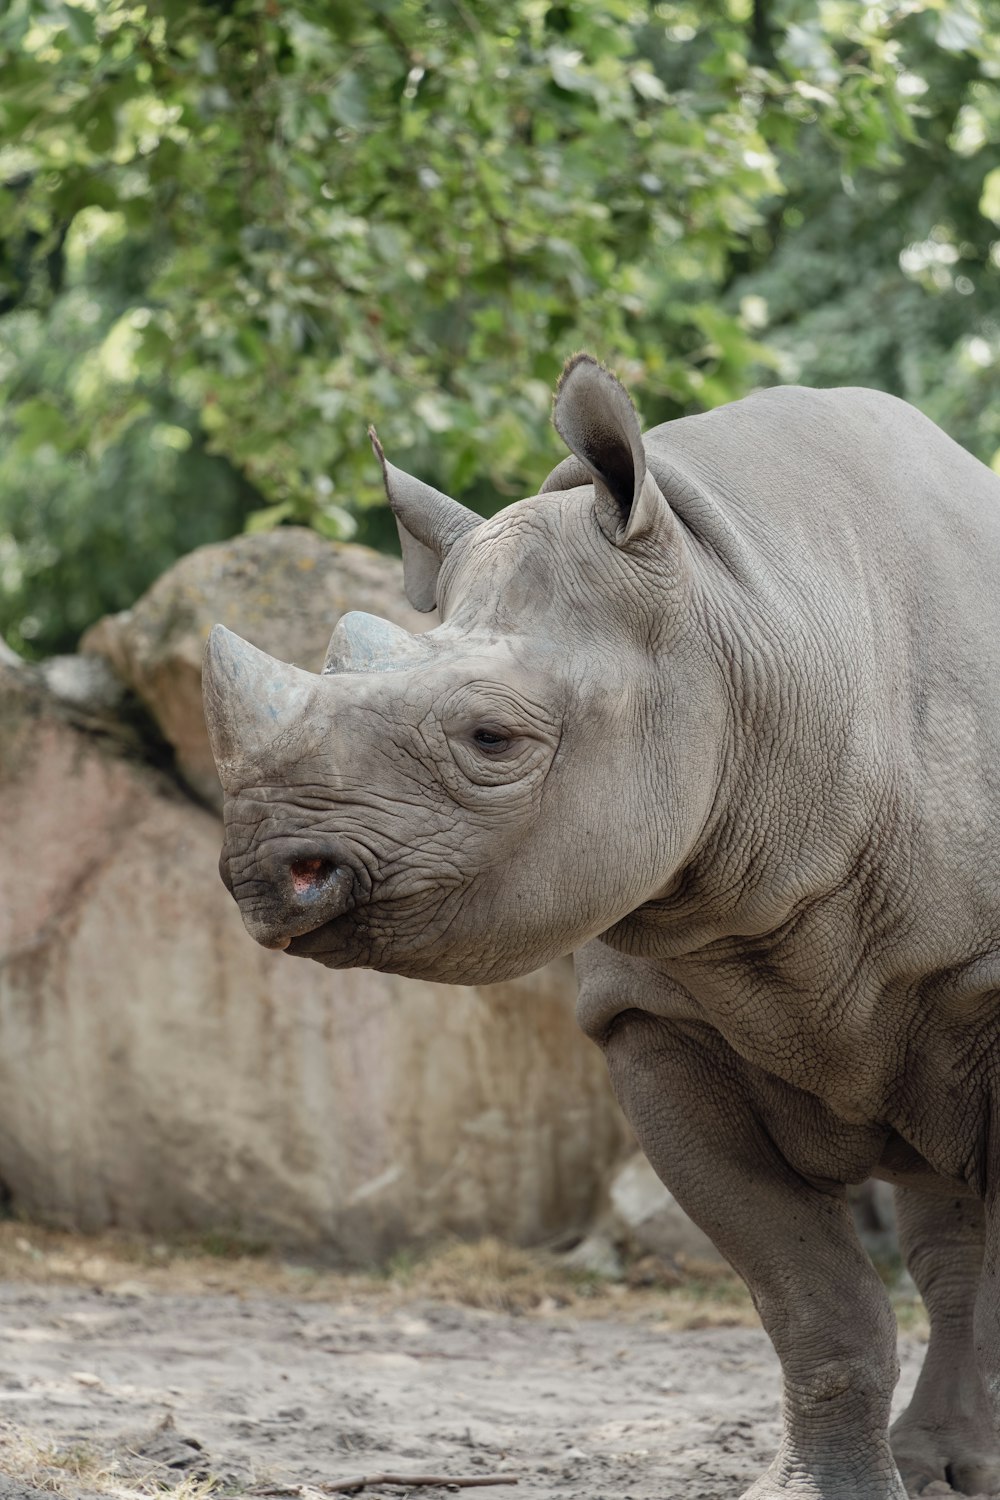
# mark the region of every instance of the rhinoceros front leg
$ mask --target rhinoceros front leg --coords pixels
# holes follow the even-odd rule
[[[983,1265],[984,1213],[980,1200],[972,1198],[945,1198],[908,1189],[897,1189],[896,1200],[901,1249],[929,1313],[931,1328],[928,1349],[911,1402],[892,1427],[892,1448],[909,1493],[918,1494],[933,1481],[943,1481],[967,1495],[1000,1492],[1000,1446],[987,1391],[975,1352],[974,1313]]]
[[[603,1042],[614,1089],[651,1163],[676,1198],[745,1279],[781,1362],[784,1380],[784,1435],[774,1463],[743,1500],[904,1500],[905,1493],[888,1443],[890,1399],[897,1379],[894,1317],[885,1291],[856,1236],[843,1191],[822,1191],[797,1175],[781,1155],[756,1112],[740,1061],[715,1032],[697,1024],[668,1022],[634,1009],[617,1016]]]

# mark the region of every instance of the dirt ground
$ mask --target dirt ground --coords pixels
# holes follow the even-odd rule
[[[225,1262],[148,1247],[124,1252],[6,1227],[0,1239],[0,1498],[25,1500],[39,1488],[73,1498],[144,1495],[176,1482],[183,1497],[291,1495],[317,1500],[331,1483],[382,1472],[519,1479],[483,1493],[528,1500],[733,1500],[770,1459],[779,1436],[777,1363],[741,1289],[723,1280],[633,1291],[572,1281],[546,1263],[496,1247],[458,1251],[383,1281],[335,1276],[268,1262]],[[922,1351],[919,1330],[902,1336],[900,1401],[912,1387]],[[441,1497],[448,1489],[374,1485],[368,1496]]]

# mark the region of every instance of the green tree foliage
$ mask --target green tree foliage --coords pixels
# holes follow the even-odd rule
[[[994,126],[995,39],[975,0],[772,0],[566,0],[205,0],[6,0],[0,33],[0,626],[22,650],[63,648],[100,611],[125,604],[181,550],[237,529],[304,520],[329,535],[382,536],[381,496],[364,429],[374,419],[392,457],[485,511],[533,489],[560,451],[547,425],[551,386],[567,353],[586,345],[610,360],[634,389],[650,422],[711,406],[794,369],[805,378],[866,380],[937,400],[933,365],[942,349],[965,383],[958,408],[936,411],[985,451],[996,436],[971,387],[985,384],[996,339],[987,327],[1000,182],[984,160]],[[894,312],[884,317],[873,300],[891,280]]]
[[[785,194],[758,230],[727,301],[749,311],[773,359],[754,376],[817,385],[857,384],[889,390],[918,405],[977,456],[1000,470],[1000,403],[997,399],[1000,324],[1000,6],[983,9],[902,7],[888,33],[902,65],[897,85],[909,102],[910,128],[901,132],[888,171],[843,176],[842,163],[819,134],[801,137],[799,151],[781,159]],[[807,44],[813,51],[813,73],[831,87],[837,79],[837,61],[822,58],[823,40],[815,26]]]

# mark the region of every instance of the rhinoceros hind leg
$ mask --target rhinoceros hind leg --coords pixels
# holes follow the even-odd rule
[[[931,1325],[928,1349],[911,1402],[892,1427],[891,1446],[909,1494],[919,1495],[932,1484],[944,1482],[963,1495],[993,1495],[1000,1492],[1000,1442],[975,1347],[974,1315],[983,1264],[984,1218],[983,1206],[976,1198],[947,1199],[910,1189],[897,1189],[896,1199],[901,1245],[908,1266],[927,1308]]]

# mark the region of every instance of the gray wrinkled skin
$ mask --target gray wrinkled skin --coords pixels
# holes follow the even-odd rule
[[[648,1156],[673,1193],[747,1280],[784,1367],[785,1439],[753,1500],[896,1500],[936,1482],[966,1493],[1000,1491],[1000,1167],[995,1146],[1000,1125],[1000,480],[904,403],[873,391],[778,389],[644,435],[624,390],[592,360],[578,356],[563,375],[554,418],[571,452],[538,494],[485,522],[382,461],[403,538],[408,595],[441,622],[423,638],[359,615],[340,622],[323,678],[282,665],[218,630],[208,652],[205,701],[227,804],[223,871],[255,939],[335,966],[362,965],[455,982],[497,981],[578,949],[581,1024],[604,1050],[617,1094]],[[843,1187],[872,1173],[897,1183],[906,1259],[930,1309],[933,1335],[910,1409],[887,1431],[896,1366],[892,1308],[852,1229]]]

